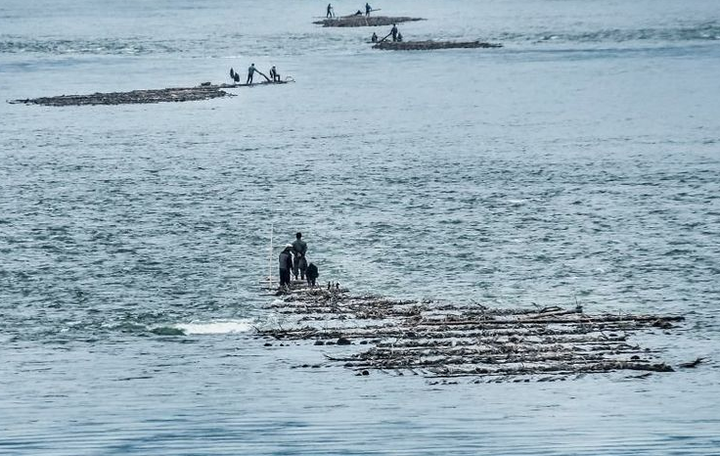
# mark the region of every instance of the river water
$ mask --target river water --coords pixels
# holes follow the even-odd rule
[[[3,0],[0,6],[0,90],[3,100],[227,82],[230,66],[243,73],[250,63],[296,79],[292,85],[235,89],[236,97],[189,103],[57,108],[0,103],[0,455],[51,455],[538,454],[720,454],[719,308],[720,238],[720,4],[714,0],[496,0],[396,1],[372,5],[386,14],[424,17],[426,21],[398,25],[406,39],[481,40],[504,43],[502,49],[393,52],[371,50],[366,42],[373,30],[322,28],[310,22],[324,13],[326,2],[221,0]],[[687,315],[682,327],[634,339],[674,364],[706,356],[699,368],[635,379],[612,373],[556,383],[434,385],[421,377],[375,374],[360,378],[341,368],[296,369],[347,348],[266,345],[253,337],[253,326],[283,322],[264,307],[271,300],[258,286],[268,270],[271,226],[276,248],[302,231],[323,280],[336,280],[353,291],[504,307],[582,304],[587,311],[646,312]],[[335,12],[345,15],[363,6],[334,1]],[[167,328],[184,329],[186,336],[157,335]]]

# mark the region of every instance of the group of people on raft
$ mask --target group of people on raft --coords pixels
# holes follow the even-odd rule
[[[319,274],[317,266],[312,263],[308,264],[306,256],[307,252],[307,243],[302,240],[302,232],[296,233],[296,240],[291,244],[287,244],[279,255],[279,267],[280,287],[290,287],[291,272],[295,280],[298,280],[298,276],[303,280],[307,280],[308,286],[315,287]]]
[[[256,68],[253,62],[248,69],[246,84],[252,84],[254,75],[256,72],[266,78],[270,82],[281,82],[281,78],[274,64],[271,68],[269,72],[270,78]],[[236,83],[240,83],[240,75],[231,68],[230,71],[230,76],[232,80]]]
[[[402,34],[398,31],[396,24],[393,24],[393,26],[389,34],[385,36],[386,37],[379,41],[383,41],[388,37],[392,35],[392,41],[395,42],[402,42],[403,40]],[[371,37],[371,42],[375,43],[378,42],[378,37],[377,35],[374,31]]]

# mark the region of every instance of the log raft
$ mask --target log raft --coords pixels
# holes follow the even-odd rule
[[[8,102],[12,104],[30,104],[59,107],[66,106],[109,105],[157,103],[164,102],[181,102],[207,100],[215,98],[231,96],[236,96],[224,90],[243,87],[268,85],[273,84],[283,84],[292,81],[269,81],[252,84],[224,84],[214,85],[210,83],[204,83],[195,87],[140,90],[135,90],[127,92],[96,93],[85,95],[66,95],[28,99],[19,99]]]
[[[414,50],[432,50],[458,48],[497,48],[502,47],[502,44],[476,41],[464,42],[459,42],[437,41],[428,40],[426,41],[385,41],[374,44],[373,49],[388,50],[401,50],[405,51]]]
[[[579,378],[587,374],[644,371],[632,376],[642,378],[655,372],[671,372],[675,368],[658,358],[658,350],[641,347],[631,341],[633,334],[670,330],[684,320],[683,316],[664,315],[600,313],[587,315],[581,308],[497,309],[476,305],[459,305],[434,301],[396,300],[378,296],[353,296],[346,290],[334,287],[308,289],[298,285],[290,293],[283,293],[267,306],[283,320],[282,326],[258,328],[258,336],[280,342],[324,346],[343,345],[343,350],[324,348],[327,367],[343,367],[365,376],[374,370],[399,375],[422,375],[436,382],[451,383],[457,378],[468,378],[474,382],[556,381]]]
[[[363,15],[351,15],[333,18],[329,18],[313,22],[314,24],[321,25],[324,27],[355,27],[378,26],[389,26],[399,23],[426,20],[422,18],[407,17],[403,16],[399,17],[381,16],[371,16],[367,17]]]

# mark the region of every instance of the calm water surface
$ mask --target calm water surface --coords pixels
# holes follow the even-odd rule
[[[372,5],[388,14],[426,17],[427,21],[399,25],[406,39],[485,40],[504,43],[503,49],[397,53],[371,50],[366,42],[372,29],[323,29],[310,23],[324,12],[325,2],[176,1],[4,0],[0,6],[0,91],[4,99],[196,85],[202,81],[227,82],[230,66],[242,73],[250,63],[294,77],[296,84],[236,90],[237,97],[194,103],[57,108],[0,103],[0,454],[24,455],[377,454],[588,454],[719,454],[720,448],[719,310],[720,306],[720,125],[717,102],[720,91],[720,4],[713,0],[601,1],[579,0],[396,1]],[[257,286],[267,273],[271,224],[278,244],[303,230],[323,280],[334,279],[356,291],[509,307],[582,304],[588,311],[651,312],[688,315],[683,328],[635,339],[660,350],[671,365],[703,356],[709,359],[701,368],[639,379],[607,374],[558,383],[432,385],[422,378],[379,374],[359,378],[340,368],[296,369],[347,347],[266,346],[252,336],[253,325],[283,323],[263,306],[271,301]],[[185,337],[158,336],[154,328],[184,328]],[[350,13],[363,5],[334,1],[336,13]]]

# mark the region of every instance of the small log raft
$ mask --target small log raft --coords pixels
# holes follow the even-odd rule
[[[427,40],[429,41],[398,41],[394,42],[390,41],[385,41],[374,44],[373,49],[390,50],[401,50],[405,51],[414,50],[433,50],[440,49],[463,48],[497,48],[502,47],[502,44],[476,41],[466,42],[448,42]]]
[[[312,23],[320,25],[324,27],[355,27],[378,26],[389,26],[399,23],[426,20],[422,18],[405,17],[373,16],[353,15],[323,19]]]
[[[413,374],[448,382],[447,378],[464,377],[476,382],[554,381],[579,378],[587,374],[621,371],[645,371],[633,378],[643,378],[653,372],[672,372],[674,368],[657,358],[657,351],[641,347],[630,340],[634,332],[667,331],[683,320],[683,316],[664,316],[641,314],[587,314],[579,307],[567,309],[558,307],[539,309],[495,309],[477,305],[460,305],[431,301],[395,300],[377,296],[353,296],[337,285],[311,289],[294,284],[296,288],[287,293],[278,292],[279,299],[267,306],[283,319],[281,326],[258,329],[259,336],[280,341],[283,346],[288,341],[324,346],[333,345],[350,346],[344,349],[326,349],[326,366],[341,366],[365,376],[374,370],[400,375]]]
[[[235,96],[234,94],[221,90],[243,87],[277,84],[284,84],[291,81],[265,81],[253,84],[227,84],[213,85],[209,83],[204,83],[195,87],[185,88],[173,88],[142,90],[136,90],[128,92],[97,93],[86,95],[64,95],[52,97],[45,97],[30,99],[19,99],[8,102],[12,104],[31,104],[60,107],[65,106],[108,105],[135,104],[170,102],[181,102],[207,100],[220,97]]]

